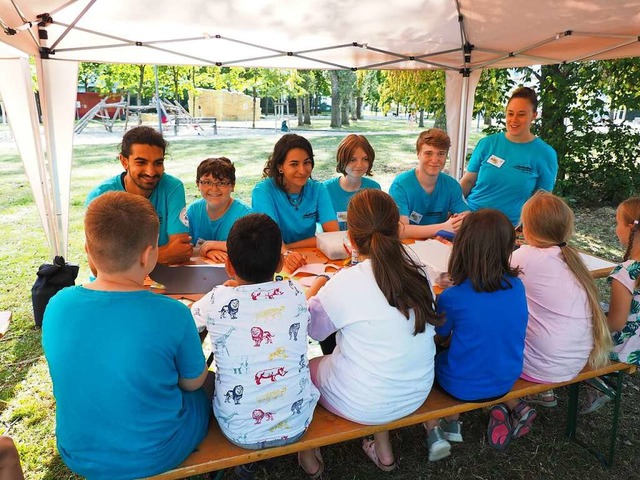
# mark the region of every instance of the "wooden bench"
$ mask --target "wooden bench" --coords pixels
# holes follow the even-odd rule
[[[594,386],[614,399],[614,408],[608,458],[600,455],[599,459],[609,466],[613,463],[617,430],[617,422],[622,390],[622,378],[624,373],[632,373],[636,371],[636,366],[622,363],[612,363],[595,371],[587,367],[576,377],[569,381],[552,384],[538,384],[519,379],[509,394],[496,401],[480,403],[471,403],[455,400],[436,386],[422,406],[412,414],[384,425],[361,425],[337,416],[318,405],[315,410],[313,419],[307,432],[301,440],[289,445],[261,450],[245,450],[230,443],[222,434],[216,420],[212,419],[207,436],[195,451],[180,465],[172,470],[149,478],[156,480],[177,479],[224,469],[247,463],[285,455],[316,447],[320,447],[371,435],[377,432],[410,426],[445,416],[467,412],[531,394],[539,393],[550,389],[570,385],[567,428],[566,433],[569,438],[576,441],[578,402],[580,382],[607,375],[613,375],[614,380],[609,379]]]
[[[12,313],[9,311],[0,311],[0,338],[1,338],[5,335],[7,331],[12,317]]]

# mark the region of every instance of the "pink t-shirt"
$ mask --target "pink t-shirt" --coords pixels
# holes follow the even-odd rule
[[[559,247],[539,248],[528,246],[522,246],[512,254],[511,265],[520,267],[523,272],[520,277],[525,286],[529,315],[525,343],[523,375],[545,382],[558,382],[573,379],[586,364],[593,347],[592,316],[586,293],[566,264]]]

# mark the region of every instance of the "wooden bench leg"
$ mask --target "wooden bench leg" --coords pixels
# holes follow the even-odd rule
[[[590,386],[613,399],[613,411],[612,415],[608,454],[606,456],[602,453],[595,450],[581,441],[576,437],[577,427],[577,418],[578,400],[580,385],[579,383],[570,385],[567,426],[566,433],[568,437],[595,455],[602,464],[607,467],[612,467],[614,462],[620,408],[622,393],[624,372],[615,372],[605,377],[591,379],[586,381]]]

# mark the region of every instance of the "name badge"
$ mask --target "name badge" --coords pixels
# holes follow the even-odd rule
[[[418,225],[421,221],[423,217],[424,216],[414,211],[409,215],[409,220],[414,223]]]
[[[343,212],[337,212],[337,220],[340,222],[347,222],[347,212],[345,211],[341,211]]]
[[[500,168],[505,162],[505,160],[500,158],[495,155],[491,155],[491,157],[486,162],[498,168]]]

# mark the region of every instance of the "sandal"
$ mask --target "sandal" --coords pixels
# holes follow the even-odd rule
[[[512,438],[513,434],[513,429],[510,416],[507,409],[504,405],[500,404],[491,407],[489,412],[490,418],[487,431],[488,443],[493,448],[501,451],[506,449]]]
[[[313,451],[315,456],[318,461],[319,465],[318,470],[312,474],[305,469],[301,460],[301,453],[303,452],[298,452],[298,463],[300,467],[304,470],[310,480],[317,480],[321,479],[324,471],[325,466],[323,460],[320,449],[316,447]]]
[[[556,407],[558,402],[553,390],[548,390],[540,393],[528,395],[524,397],[524,401],[531,404],[535,404],[550,408],[552,407]]]
[[[397,468],[397,464],[395,460],[390,464],[383,464],[379,459],[376,452],[375,448],[375,444],[374,440],[368,439],[363,439],[362,448],[365,453],[380,470],[387,472],[389,472]]]
[[[536,411],[524,401],[520,401],[517,406],[513,409],[512,414],[513,427],[512,438],[518,438],[523,436],[531,431],[533,422],[537,415]]]

